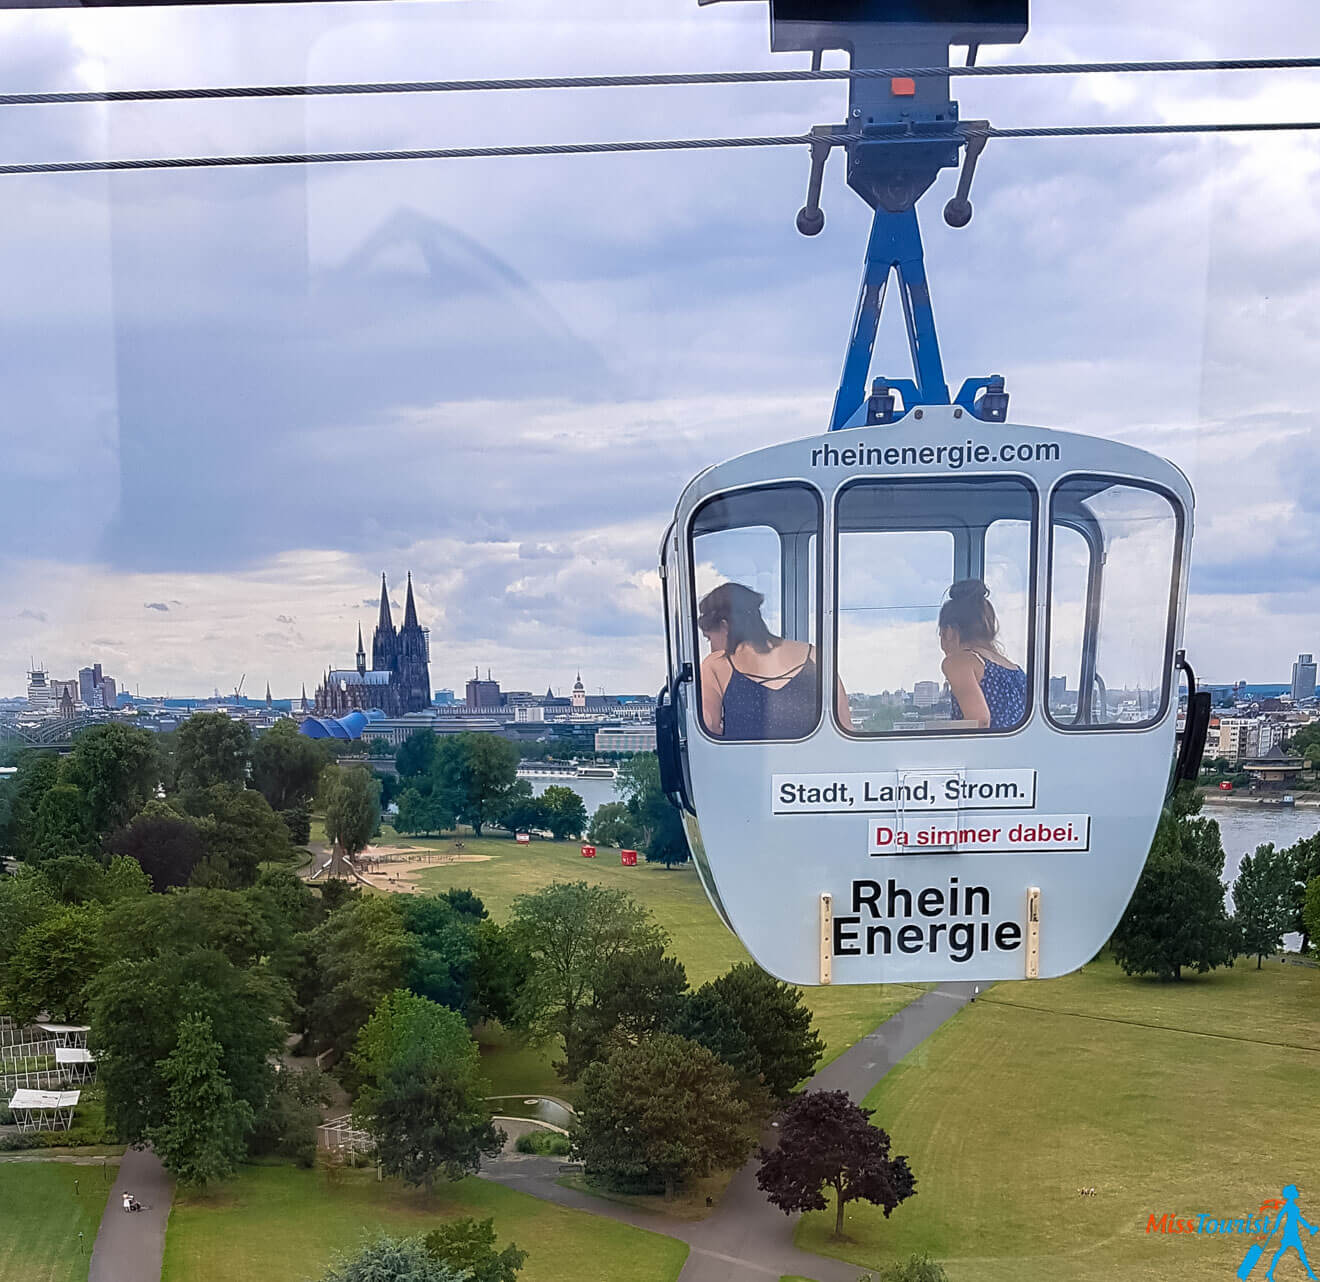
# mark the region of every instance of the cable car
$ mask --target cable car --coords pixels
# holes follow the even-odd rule
[[[971,379],[949,398],[926,283],[915,203],[949,159],[954,103],[920,108],[899,100],[847,142],[850,183],[876,210],[854,329],[829,432],[746,454],[703,471],[684,488],[661,546],[669,677],[656,713],[663,785],[683,812],[694,862],[715,909],[766,971],[797,984],[1013,979],[1064,975],[1095,955],[1117,923],[1139,878],[1171,778],[1196,777],[1210,709],[1180,651],[1193,527],[1193,490],[1175,465],[1132,446],[1063,431],[1009,424],[1003,378]],[[892,275],[901,291],[915,378],[879,380],[865,393],[879,313]],[[815,235],[825,147],[816,149],[800,230]],[[966,224],[969,167],[945,220]],[[1186,723],[1175,763],[1181,667],[1188,682]]]

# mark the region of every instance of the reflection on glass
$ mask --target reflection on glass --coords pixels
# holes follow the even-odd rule
[[[984,729],[1007,730],[1023,723],[1027,712],[1027,666],[1033,557],[1034,497],[1029,487],[1017,481],[931,481],[915,482],[863,482],[845,489],[838,506],[837,612],[838,670],[849,688],[853,733],[932,732]]]
[[[1169,648],[1179,535],[1178,518],[1169,499],[1153,489],[1094,478],[1077,478],[1060,485],[1053,498],[1050,617],[1050,714],[1063,725],[1148,725],[1158,720],[1164,710],[1169,677]]]

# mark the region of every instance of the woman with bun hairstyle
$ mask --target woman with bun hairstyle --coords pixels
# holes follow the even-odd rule
[[[1011,729],[1022,723],[1026,714],[1026,673],[1003,654],[998,644],[998,621],[983,580],[969,579],[953,583],[938,616],[940,646],[946,656],[941,666],[952,693],[952,719],[974,721],[979,728]]]
[[[800,739],[811,733],[819,718],[819,675],[815,648],[803,642],[777,636],[769,631],[761,612],[763,595],[739,583],[725,582],[704,596],[698,605],[698,625],[712,649],[701,665],[701,718],[708,733],[730,740]],[[851,727],[846,694],[838,687],[838,714],[845,729]]]

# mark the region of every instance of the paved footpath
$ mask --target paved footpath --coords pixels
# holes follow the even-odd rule
[[[714,1214],[700,1222],[671,1221],[653,1212],[634,1209],[558,1185],[560,1160],[511,1153],[483,1169],[482,1177],[560,1205],[607,1217],[687,1242],[691,1250],[678,1282],[776,1282],[781,1275],[798,1275],[820,1282],[857,1282],[860,1267],[798,1249],[792,1240],[798,1217],[785,1215],[770,1204],[756,1185],[755,1174],[759,1164],[754,1157],[735,1175]],[[944,984],[904,1007],[818,1073],[807,1083],[811,1089],[843,1090],[859,1102],[887,1072],[961,1008],[974,993],[972,984]],[[770,1128],[762,1141],[773,1147],[776,1132]]]
[[[89,1269],[89,1282],[153,1282],[161,1276],[166,1225],[172,1201],[173,1183],[151,1149],[137,1150],[129,1148],[124,1155],[93,1248]],[[125,1213],[122,1208],[122,1195],[127,1189],[144,1205],[140,1213]]]

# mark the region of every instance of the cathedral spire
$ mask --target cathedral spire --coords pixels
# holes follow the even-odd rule
[[[405,610],[404,629],[419,627],[414,598],[411,575],[408,571],[407,582],[407,589]]]
[[[394,629],[390,609],[386,575],[382,571],[381,582],[381,592],[377,630],[384,634],[393,633]]]
[[[270,685],[268,680],[266,688],[265,704],[267,708],[272,708],[272,695]]]
[[[358,630],[358,642],[356,659],[358,673],[364,673],[366,669],[366,661],[361,624],[359,621]]]

